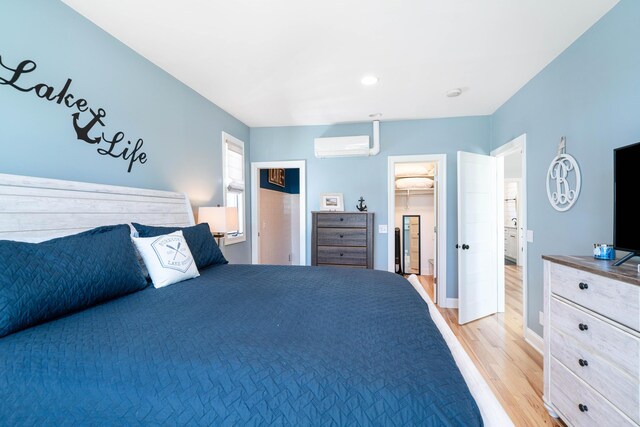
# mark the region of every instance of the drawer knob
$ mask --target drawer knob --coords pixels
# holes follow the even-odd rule
[[[344,221],[344,218],[341,217],[340,220],[341,222]]]
[[[343,253],[340,253],[341,258],[343,255]]]
[[[339,238],[343,238],[344,237],[343,234],[338,235],[341,237]]]
[[[583,290],[587,290],[588,288],[588,284],[583,282],[580,282],[579,285],[579,289]]]
[[[581,403],[578,406],[580,411],[583,412],[587,412],[588,410],[588,409],[587,405],[585,405]]]
[[[588,361],[584,359],[579,359],[578,364],[579,362],[579,365],[583,367],[588,366]]]
[[[578,325],[579,329],[579,330],[584,331],[588,330],[588,325],[581,323]]]

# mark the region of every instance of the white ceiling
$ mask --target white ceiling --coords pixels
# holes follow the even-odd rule
[[[67,4],[127,45],[249,126],[300,125],[368,121],[370,113],[383,113],[382,120],[466,116],[491,114],[618,2],[614,0],[300,0],[62,0]],[[366,74],[375,74],[380,80],[376,86],[363,87],[359,80]],[[446,98],[445,91],[458,87],[464,90],[459,98]]]

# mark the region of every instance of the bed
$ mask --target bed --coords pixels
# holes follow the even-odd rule
[[[413,276],[409,281],[396,274],[372,270],[356,270],[327,267],[272,266],[220,264],[202,269],[198,277],[158,289],[150,286],[0,337],[0,419],[7,425],[350,425],[412,425],[445,426],[512,425],[507,416]],[[183,194],[6,175],[0,175],[0,239],[38,242],[108,224],[139,222],[186,227],[194,224],[189,201]]]

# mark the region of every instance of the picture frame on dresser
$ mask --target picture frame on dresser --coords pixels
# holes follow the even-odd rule
[[[344,202],[343,193],[322,193],[320,197],[320,211],[325,211],[344,212]]]

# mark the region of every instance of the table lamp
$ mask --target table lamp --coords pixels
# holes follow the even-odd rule
[[[237,231],[238,229],[238,216],[236,207],[199,207],[198,212],[198,223],[208,223],[210,229],[217,242],[218,246],[220,246],[220,239],[225,237],[228,232]]]

